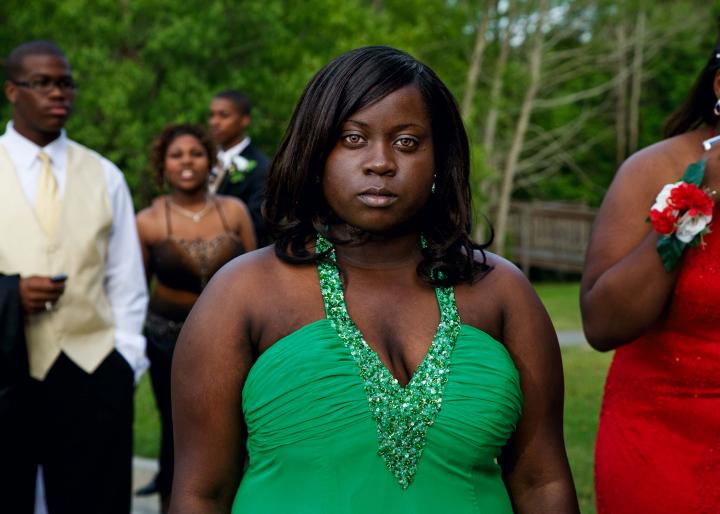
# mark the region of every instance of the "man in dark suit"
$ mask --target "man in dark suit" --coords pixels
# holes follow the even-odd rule
[[[259,245],[270,243],[266,223],[261,213],[261,208],[264,197],[267,176],[270,160],[253,145],[246,132],[250,122],[251,103],[246,96],[237,91],[229,90],[217,94],[210,103],[208,124],[213,137],[219,146],[217,164],[211,179],[210,190],[218,194],[234,196],[240,199],[247,205],[255,228],[256,236]]]

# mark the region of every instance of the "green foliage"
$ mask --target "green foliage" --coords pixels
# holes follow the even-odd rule
[[[189,0],[182,2],[167,0],[34,0],[6,0],[0,4],[0,54],[4,54],[21,42],[36,38],[53,39],[66,50],[80,85],[75,114],[67,128],[72,137],[110,157],[125,173],[139,208],[157,192],[147,168],[147,151],[153,137],[167,122],[205,122],[208,103],[213,94],[228,87],[243,90],[253,101],[251,135],[264,151],[273,155],[296,102],[309,78],[333,57],[352,48],[373,43],[400,47],[431,65],[460,100],[463,95],[478,24],[485,14],[486,0],[313,0],[301,3],[278,0]],[[631,25],[639,7],[647,11],[650,32],[640,109],[640,146],[659,140],[661,123],[683,99],[712,46],[715,26],[712,16],[694,17],[701,22],[684,23],[688,13],[707,12],[706,1],[687,0],[665,3],[630,1],[552,0],[539,98],[547,100],[594,88],[613,80],[613,29],[620,22]],[[548,108],[534,109],[520,165],[533,161],[519,179],[515,195],[521,198],[572,200],[598,205],[615,171],[614,93],[611,87],[593,96]],[[478,88],[467,124],[472,146],[474,198],[479,212],[486,212],[507,149],[528,83],[528,47],[535,21],[536,0],[516,0],[517,12],[511,20],[502,9],[490,21]],[[492,165],[482,145],[490,88],[503,33],[510,28],[514,35],[498,107],[500,113]],[[579,129],[566,139],[560,135],[562,128],[582,118]],[[10,118],[10,108],[5,102],[0,109],[3,119]]]

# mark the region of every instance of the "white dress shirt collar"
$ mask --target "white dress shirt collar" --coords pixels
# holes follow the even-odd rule
[[[67,154],[67,149],[68,141],[65,130],[61,130],[59,137],[44,147],[41,147],[25,137],[15,130],[11,120],[7,125],[3,140],[5,147],[10,155],[11,159],[21,171],[29,168],[33,165],[33,161],[37,159],[38,153],[42,150],[49,156],[53,167],[64,168]]]
[[[227,150],[218,149],[218,161],[222,164],[225,169],[229,168],[233,157],[243,152],[249,145],[251,141],[249,137],[246,136],[242,141]]]

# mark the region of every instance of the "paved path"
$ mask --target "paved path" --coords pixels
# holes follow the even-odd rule
[[[133,462],[133,491],[147,484],[156,474],[158,467],[157,460],[138,457],[134,457]],[[132,514],[159,514],[159,496],[155,495],[140,497],[133,495],[132,502]]]
[[[560,331],[557,333],[560,346],[574,346],[587,344],[584,334],[581,329],[574,331]]]

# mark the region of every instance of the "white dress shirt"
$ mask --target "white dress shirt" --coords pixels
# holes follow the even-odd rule
[[[226,170],[230,167],[233,157],[239,154],[247,148],[251,142],[250,138],[246,136],[242,141],[227,150],[219,149],[217,157],[218,163]]]
[[[112,224],[109,236],[105,271],[104,288],[112,310],[115,332],[115,348],[134,369],[136,382],[148,365],[145,350],[145,339],[142,335],[148,300],[148,293],[130,193],[121,171],[111,162],[98,154],[104,173],[112,211]],[[65,191],[67,172],[67,147],[76,144],[67,138],[64,129],[58,138],[42,148],[18,133],[9,121],[5,132],[0,138],[0,142],[8,152],[11,162],[14,164],[22,189],[33,208],[42,166],[37,154],[42,150],[50,157],[53,174],[57,182],[61,198]]]
[[[218,149],[217,156],[217,161],[209,182],[209,191],[212,193],[216,193],[226,174],[231,166],[233,158],[241,153],[250,143],[250,138],[246,136],[242,141],[227,150],[223,150],[220,146]]]

